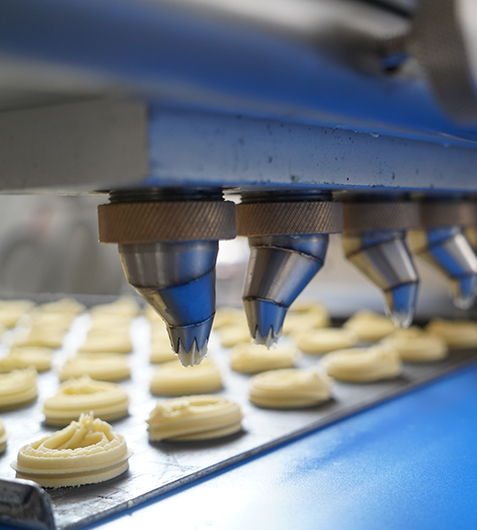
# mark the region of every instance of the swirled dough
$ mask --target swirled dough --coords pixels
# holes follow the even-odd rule
[[[388,346],[384,346],[380,344],[369,348],[355,348],[344,350],[334,352],[324,357],[322,362],[328,374],[335,379],[347,382],[372,382],[397,377],[401,371],[401,361],[398,353],[395,349]]]
[[[177,360],[177,354],[172,351],[172,349],[169,338],[161,336],[158,339],[153,336],[151,341],[150,362],[154,364],[159,364],[172,361]]]
[[[7,441],[8,435],[6,431],[3,423],[1,419],[0,421],[0,454],[3,453],[6,449],[7,445]]]
[[[0,360],[0,373],[6,373],[16,369],[24,369],[32,366],[40,373],[50,370],[53,356],[52,352],[49,348],[35,347],[27,347],[23,348],[12,348],[7,356],[1,359]]]
[[[397,329],[394,323],[389,318],[369,311],[360,311],[350,318],[343,326],[345,329],[353,331],[358,337],[360,341],[367,342],[378,342],[386,336],[392,333]]]
[[[139,312],[139,305],[133,297],[129,296],[123,296],[113,303],[97,305],[90,309],[90,313],[93,318],[100,314],[119,315],[126,316],[130,318],[133,318],[137,316]]]
[[[83,375],[88,375],[93,379],[103,381],[117,382],[130,378],[130,369],[126,358],[122,354],[106,353],[97,353],[93,354],[78,354],[66,362],[61,369],[59,375],[61,382],[71,378],[77,378]]]
[[[358,338],[354,332],[346,329],[330,328],[325,328],[321,329],[316,329],[294,335],[298,349],[306,354],[315,355],[320,355],[332,351],[351,347],[357,344]]]
[[[477,323],[475,322],[463,320],[456,320],[452,321],[440,319],[434,319],[424,328],[431,334],[441,337],[446,343],[450,349],[459,349],[472,348],[477,346]]]
[[[249,398],[252,403],[265,408],[302,408],[312,406],[329,399],[332,379],[323,372],[313,369],[284,369],[265,372],[252,377],[249,383]]]
[[[220,372],[214,363],[208,359],[204,359],[200,365],[189,367],[183,367],[179,360],[164,363],[157,367],[153,375],[150,386],[150,392],[156,395],[177,396],[195,394],[202,394],[216,391],[222,389],[222,380]]]
[[[76,314],[72,313],[46,312],[39,310],[31,312],[22,319],[22,323],[28,324],[32,327],[49,327],[58,328],[66,332],[71,325],[72,321],[76,318]]]
[[[185,441],[190,440],[204,440],[218,438],[239,432],[242,428],[241,421],[243,416],[239,407],[235,402],[221,396],[205,395],[189,396],[168,400],[157,404],[147,421],[150,440],[156,441],[165,440]]]
[[[330,319],[327,310],[323,305],[309,301],[303,301],[292,305],[288,312],[283,325],[283,334],[291,334],[315,328],[324,328],[330,326]]]
[[[70,425],[38,441],[23,446],[19,451],[16,462],[12,463],[12,467],[16,470],[16,478],[32,480],[44,487],[55,488],[70,486],[77,486],[102,482],[114,478],[128,470],[128,459],[130,455],[124,437],[114,432],[109,424],[99,419],[95,419],[93,414],[82,414],[78,421],[73,421]]]
[[[93,332],[89,332],[85,342],[81,346],[78,351],[82,353],[130,353],[133,348],[128,328],[123,328],[121,329],[114,329],[101,331],[97,330]]]
[[[26,335],[20,335],[14,339],[14,345],[20,347],[44,347],[54,349],[61,348],[65,334],[65,330],[63,328],[38,326],[33,326]]]
[[[14,370],[6,374],[0,374],[0,408],[11,408],[21,406],[31,402],[37,398],[37,372],[32,367],[22,370]]]
[[[214,329],[219,329],[230,326],[240,326],[247,325],[246,317],[243,309],[234,308],[230,307],[222,307],[217,309],[214,319],[213,326]]]
[[[294,368],[298,353],[295,348],[282,346],[268,349],[265,345],[256,345],[249,343],[243,343],[235,346],[231,351],[230,363],[232,370],[242,373],[253,374],[265,371],[286,368]]]
[[[73,299],[68,298],[64,298],[55,302],[47,303],[41,305],[39,309],[43,312],[48,313],[55,313],[68,314],[76,316],[84,312],[85,306]]]
[[[217,331],[222,346],[226,348],[232,347],[238,344],[243,343],[251,342],[251,337],[249,329],[247,324],[241,324],[237,325],[224,326]]]
[[[11,328],[15,327],[20,318],[30,311],[34,306],[32,302],[25,300],[10,300],[6,301],[0,301],[0,326],[3,326],[7,328]]]
[[[445,358],[448,353],[448,348],[445,341],[440,337],[427,332],[415,326],[405,329],[401,329],[396,331],[382,340],[382,344],[391,346],[392,348],[396,349],[402,361],[411,362],[423,362],[439,360]]]
[[[124,417],[128,414],[129,399],[126,391],[120,386],[114,383],[94,381],[87,374],[77,379],[71,379],[61,384],[57,394],[45,401],[43,411],[46,418],[46,423],[54,425],[66,425],[79,418],[82,413],[93,412],[95,416],[107,421],[111,421]]]
[[[99,333],[104,333],[108,331],[119,329],[129,329],[130,326],[133,320],[133,318],[127,315],[102,313],[99,313],[94,315],[90,315],[91,321],[92,322],[91,327],[89,331],[90,334]]]

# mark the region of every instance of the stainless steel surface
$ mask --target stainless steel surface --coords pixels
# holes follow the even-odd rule
[[[447,360],[426,364],[405,365],[402,376],[394,380],[365,385],[334,383],[332,391],[333,399],[323,405],[304,410],[264,410],[250,404],[247,399],[248,376],[231,372],[228,366],[228,353],[220,348],[216,337],[212,333],[210,355],[223,371],[225,389],[220,393],[237,401],[244,412],[243,432],[228,438],[211,442],[183,443],[162,442],[152,444],[148,442],[145,422],[156,401],[149,393],[148,386],[152,370],[148,361],[149,325],[142,317],[134,321],[131,330],[135,353],[131,354],[132,380],[122,383],[131,396],[130,416],[113,424],[115,430],[124,435],[134,454],[131,458],[129,472],[106,483],[76,488],[49,490],[57,529],[80,528],[113,514],[119,513],[140,503],[244,459],[257,453],[398,394],[477,359],[477,350],[467,350],[452,352]],[[54,394],[58,386],[57,376],[51,372],[39,376],[40,399],[30,406],[16,410],[2,412],[1,416],[10,435],[6,454],[0,456],[0,477],[13,480],[14,472],[10,465],[21,446],[54,432],[42,422],[41,405],[44,399]],[[55,354],[55,365],[61,365],[65,358],[73,352],[83,340],[88,327],[88,316],[77,318],[65,342],[64,348]],[[300,367],[315,366],[319,359],[304,355],[299,361]]]
[[[276,342],[281,335],[283,322],[289,307],[308,284],[323,265],[328,245],[329,236],[325,234],[303,234],[299,235],[266,236],[249,238],[251,252],[243,297],[243,302],[251,335],[257,343],[269,346]]]
[[[119,244],[118,248],[125,273],[128,281],[159,314],[167,324],[168,333],[174,350],[178,354],[184,366],[199,364],[206,353],[208,340],[215,312],[215,267],[218,250],[218,241],[180,241],[137,244]]]
[[[406,233],[402,231],[371,231],[353,235],[342,234],[342,242],[346,257],[363,273],[384,292],[386,304],[386,310],[399,326],[408,327],[412,322],[416,306],[419,278],[405,241]]]

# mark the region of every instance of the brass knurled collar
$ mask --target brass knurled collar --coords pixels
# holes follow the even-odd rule
[[[250,237],[271,235],[332,233],[341,232],[343,227],[342,204],[338,202],[301,201],[303,202],[280,202],[248,203],[236,205],[237,235]]]
[[[199,240],[213,240],[232,239],[236,237],[235,222],[235,206],[233,202],[227,201],[190,201],[162,202],[130,202],[105,204],[98,207],[99,234],[100,242],[105,243],[142,243],[164,241]]]
[[[436,201],[427,203],[423,202],[420,206],[421,220],[421,227],[426,228],[444,226],[455,226],[468,227],[477,225],[477,206],[474,202],[460,201],[451,202],[443,201]]]
[[[420,224],[418,203],[412,202],[352,202],[343,204],[344,226],[344,232],[359,232],[371,230],[409,230],[419,228]]]

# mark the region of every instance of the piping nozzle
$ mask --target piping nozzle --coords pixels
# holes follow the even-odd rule
[[[434,202],[422,202],[420,208],[422,230],[411,233],[409,240],[413,252],[424,259],[443,273],[450,281],[454,304],[461,309],[469,309],[474,302],[477,285],[477,257],[464,233],[465,228],[475,226],[477,222],[475,206],[472,202],[460,201],[436,201]]]
[[[419,278],[405,239],[407,230],[419,227],[419,208],[417,204],[409,202],[352,202],[343,204],[344,224],[344,231],[342,235],[342,242],[346,257],[377,286],[384,292],[387,315],[400,327],[408,327],[412,322],[416,307]]]
[[[249,238],[251,252],[243,298],[243,302],[251,335],[255,342],[269,347],[281,337],[283,323],[289,307],[320,269],[323,265],[328,245],[329,234],[342,231],[342,212],[341,203],[298,200],[294,202],[290,196],[290,202],[244,202],[236,207],[237,225],[238,234]]]
[[[165,321],[173,351],[177,353],[182,364],[187,367],[199,364],[206,354],[208,341],[215,313],[215,269],[219,239],[231,239],[235,237],[235,222],[234,203],[221,200],[208,201],[202,200],[172,201],[155,200],[140,202],[114,202],[98,207],[100,241],[104,243],[117,243],[121,261],[128,281]]]

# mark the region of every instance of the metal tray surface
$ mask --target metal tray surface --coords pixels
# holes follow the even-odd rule
[[[247,384],[250,377],[232,372],[228,365],[228,352],[220,347],[217,337],[212,336],[209,349],[211,358],[222,368],[225,388],[220,393],[237,401],[244,412],[243,432],[220,440],[197,442],[148,442],[146,421],[157,399],[149,393],[149,381],[154,368],[149,362],[149,348],[150,334],[149,325],[145,318],[139,317],[132,322],[131,332],[135,351],[128,356],[132,370],[132,379],[121,384],[128,390],[131,400],[129,417],[113,423],[114,429],[125,436],[129,448],[133,450],[129,471],[117,478],[101,484],[47,491],[51,499],[55,524],[58,529],[76,529],[125,510],[152,498],[317,428],[406,391],[476,360],[477,350],[454,351],[443,361],[424,364],[406,364],[401,376],[395,380],[369,384],[349,384],[334,382],[333,399],[319,406],[301,410],[263,410],[248,402]],[[7,451],[0,458],[0,479],[14,479],[15,473],[10,466],[21,446],[45,436],[56,429],[43,424],[42,402],[56,393],[59,383],[55,370],[39,375],[39,399],[29,406],[0,413],[9,434]],[[54,367],[59,367],[67,357],[72,356],[85,337],[91,319],[87,314],[76,319],[64,342],[64,347],[55,354]],[[299,362],[300,367],[310,367],[318,364],[320,357],[302,355]],[[0,498],[0,525],[1,521],[1,502]]]

